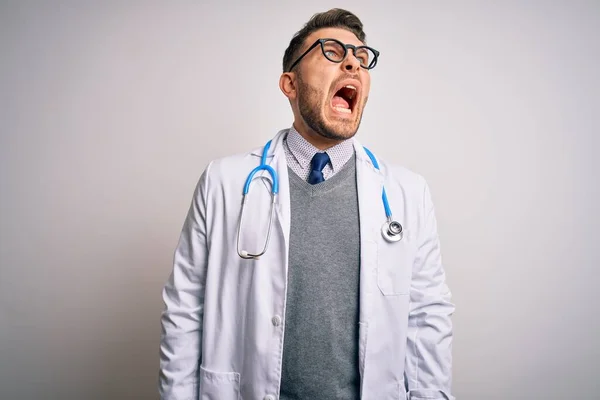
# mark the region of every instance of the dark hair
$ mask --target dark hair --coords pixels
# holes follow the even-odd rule
[[[328,11],[313,15],[303,28],[294,35],[289,45],[284,54],[283,61],[283,71],[287,72],[302,48],[307,37],[314,32],[323,28],[342,28],[354,33],[359,40],[364,43],[366,42],[366,36],[363,30],[363,24],[357,16],[346,10],[335,8]]]

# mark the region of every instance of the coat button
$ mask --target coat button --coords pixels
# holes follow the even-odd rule
[[[281,325],[282,321],[281,317],[278,315],[276,315],[272,317],[272,324],[276,327],[280,325]],[[273,399],[269,399],[265,398],[265,400],[275,400]]]
[[[264,400],[276,400],[275,397],[276,396],[270,395],[266,395],[264,398]]]

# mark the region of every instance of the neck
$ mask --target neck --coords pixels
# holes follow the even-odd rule
[[[340,143],[345,140],[333,139],[324,137],[310,128],[304,124],[299,124],[296,120],[293,124],[294,129],[306,140],[314,146],[320,150],[326,150]]]

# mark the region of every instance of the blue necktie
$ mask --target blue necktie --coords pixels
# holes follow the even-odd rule
[[[330,160],[330,159],[327,153],[323,152],[324,153],[316,153],[312,159],[311,164],[311,169],[310,173],[308,177],[308,183],[313,184],[313,185],[325,181],[322,171],[327,164]]]

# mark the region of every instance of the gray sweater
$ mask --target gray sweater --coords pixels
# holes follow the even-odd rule
[[[290,170],[291,223],[287,299],[284,339],[283,365],[280,400],[300,400],[359,399],[358,342],[360,246],[358,204],[356,181],[356,162],[353,156],[338,173],[322,183],[310,185]]]

